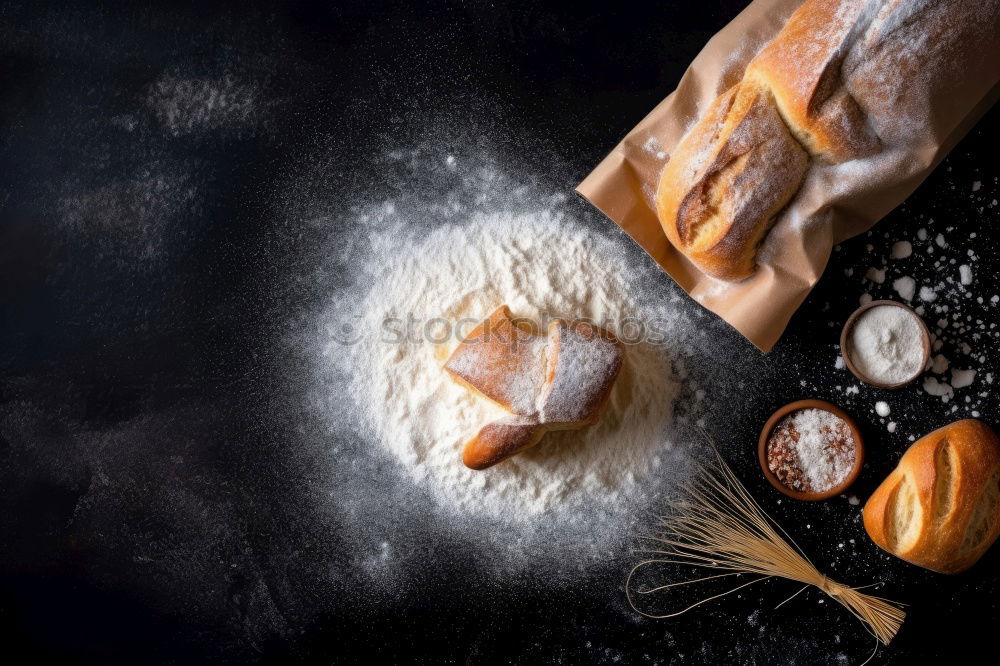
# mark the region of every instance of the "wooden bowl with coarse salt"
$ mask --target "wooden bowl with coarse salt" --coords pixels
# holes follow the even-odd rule
[[[861,381],[881,389],[896,389],[908,385],[923,373],[927,366],[931,351],[930,333],[919,314],[905,304],[890,300],[876,300],[868,303],[855,310],[845,323],[840,336],[841,355],[847,368]]]
[[[758,459],[763,472],[768,481],[778,490],[788,496],[799,500],[814,501],[827,499],[843,493],[853,484],[861,472],[864,461],[864,442],[856,423],[848,414],[838,407],[822,400],[809,399],[792,402],[775,411],[762,428],[759,440]],[[784,472],[776,462],[773,458],[776,453],[772,447],[774,443],[773,435],[779,434],[786,419],[796,414],[816,411],[823,413],[832,424],[842,424],[842,430],[835,436],[841,449],[848,446],[853,450],[853,462],[848,458],[840,469],[841,475],[827,487],[817,490],[807,489],[797,489],[789,485],[787,477],[783,482]],[[807,434],[803,432],[795,435],[795,445]],[[813,463],[823,464],[822,456],[812,458]]]

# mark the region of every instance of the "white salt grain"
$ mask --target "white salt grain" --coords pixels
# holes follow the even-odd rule
[[[872,267],[868,269],[865,278],[869,280],[878,284],[884,283],[886,271],[883,269],[879,269]]]
[[[824,410],[812,408],[799,410],[792,415],[790,422],[798,436],[794,443],[798,466],[808,480],[810,489],[815,492],[823,492],[843,482],[854,466],[855,454],[855,443],[848,429],[845,440],[847,446],[845,451],[837,447],[838,433],[843,431],[844,423],[838,416]]]
[[[908,276],[905,276],[894,280],[893,285],[894,290],[904,299],[908,301],[912,300],[915,293],[916,285],[914,279]]]
[[[973,276],[972,271],[970,266],[964,264],[959,267],[960,276],[960,280],[962,285],[970,285],[973,280]]]
[[[878,401],[875,405],[875,410],[878,415],[882,417],[888,416],[890,412],[890,408],[888,404],[883,401]]]
[[[908,241],[905,240],[894,243],[891,249],[891,258],[896,259],[902,259],[912,255],[912,244]]]
[[[951,383],[952,387],[957,389],[966,387],[972,384],[974,380],[977,370],[970,370],[952,369],[951,373],[952,379]]]
[[[947,382],[939,382],[935,377],[926,377],[923,383],[923,390],[930,395],[946,398],[954,392],[952,388]]]

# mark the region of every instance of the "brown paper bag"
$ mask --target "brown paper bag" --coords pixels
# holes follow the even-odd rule
[[[703,273],[669,243],[657,218],[654,201],[659,175],[683,135],[712,101],[740,80],[748,63],[780,30],[802,0],[756,0],[708,42],[682,78],[677,88],[631,131],[578,187],[577,191],[619,225],[698,302],[727,321],[765,353],[779,340],[791,317],[819,279],[835,244],[865,231],[908,196],[1000,95],[1000,44],[997,21],[999,0],[979,0],[975,21],[986,17],[988,38],[980,64],[957,72],[939,99],[934,99],[920,109],[916,133],[902,142],[886,144],[877,157],[835,165],[813,165],[799,191],[779,217],[762,245],[755,275],[738,283],[722,282]],[[938,0],[962,5],[965,0]]]

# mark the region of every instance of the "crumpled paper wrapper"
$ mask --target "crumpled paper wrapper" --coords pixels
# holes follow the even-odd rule
[[[820,278],[834,245],[866,231],[910,194],[1000,96],[1000,40],[993,39],[979,66],[964,69],[959,81],[951,81],[946,94],[933,101],[918,120],[920,130],[901,143],[889,145],[876,157],[834,165],[813,165],[797,195],[779,216],[759,251],[757,272],[745,281],[731,283],[717,280],[703,273],[669,243],[655,212],[655,195],[659,175],[688,128],[717,96],[739,81],[747,64],[780,30],[802,0],[756,0],[708,42],[685,73],[676,89],[628,134],[577,188],[578,192],[620,226],[699,303],[728,322],[765,353],[776,344],[792,316]]]

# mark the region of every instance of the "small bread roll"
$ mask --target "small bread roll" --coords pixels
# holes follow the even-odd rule
[[[897,467],[878,488],[865,505],[863,513],[865,529],[879,547],[911,563],[942,573],[953,574],[966,570],[976,562],[1000,535],[1000,441],[991,429],[982,422],[970,419],[956,422],[930,433],[913,444],[902,457]]]

